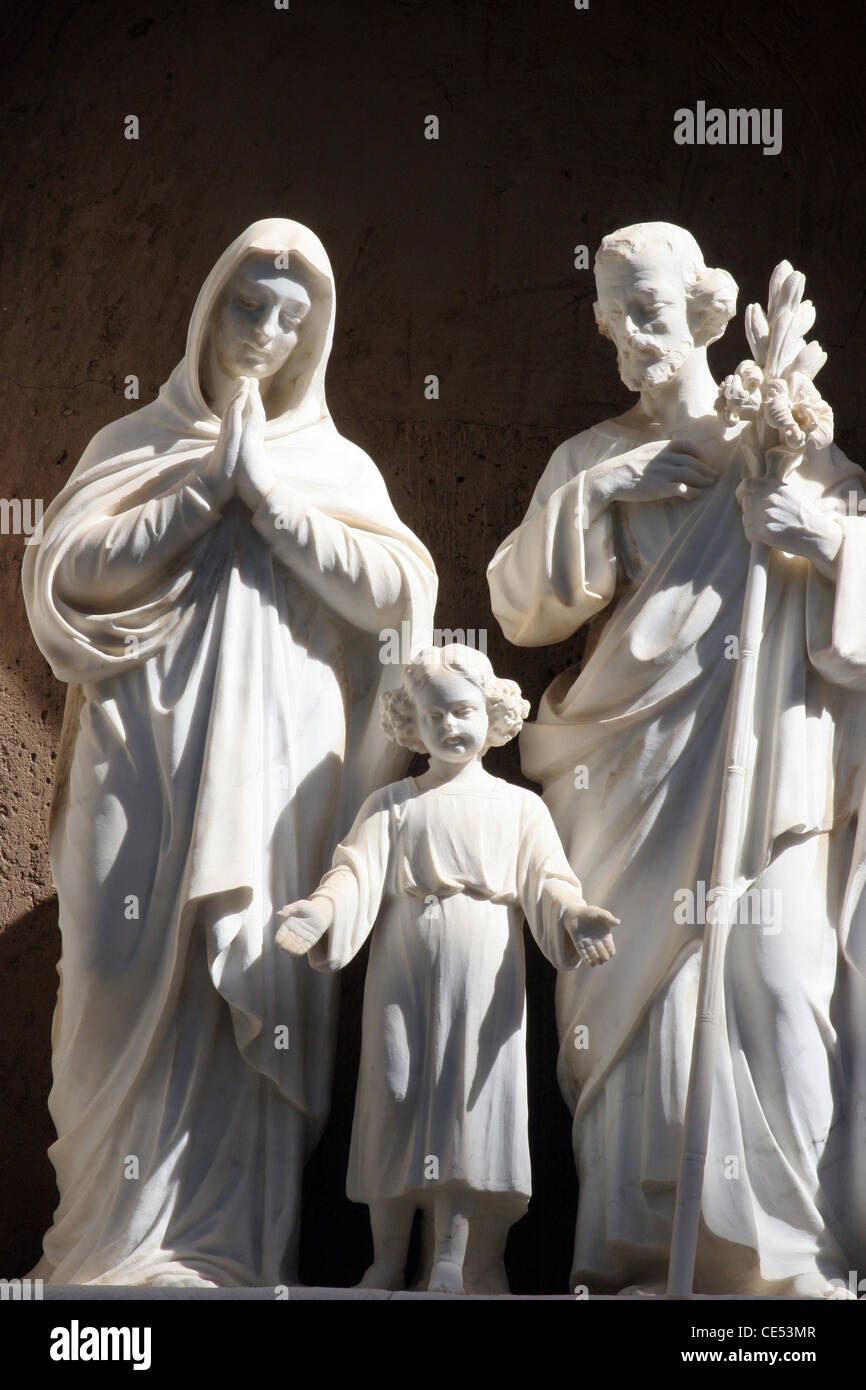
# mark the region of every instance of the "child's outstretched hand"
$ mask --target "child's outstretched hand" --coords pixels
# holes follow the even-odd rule
[[[310,900],[299,900],[280,909],[276,915],[283,923],[277,931],[276,942],[283,950],[298,956],[306,954],[327,931],[331,925],[332,911],[330,903],[324,902],[315,903]]]
[[[616,953],[611,929],[619,925],[619,919],[603,908],[590,905],[586,905],[566,913],[564,924],[578,953],[580,961],[593,965],[604,963]]]

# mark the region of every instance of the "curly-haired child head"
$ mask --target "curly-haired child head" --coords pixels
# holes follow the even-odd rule
[[[522,697],[519,686],[513,680],[496,677],[487,655],[460,643],[441,647],[428,647],[419,652],[407,665],[400,686],[382,695],[380,705],[382,726],[391,740],[414,751],[424,753],[428,750],[419,735],[416,720],[415,695],[430,678],[432,672],[448,670],[470,682],[484,694],[489,725],[484,751],[490,747],[503,745],[516,736],[529,713],[530,703]]]

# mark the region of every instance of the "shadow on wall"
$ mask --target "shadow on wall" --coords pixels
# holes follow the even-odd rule
[[[0,936],[0,977],[3,981],[2,1022],[0,1026],[0,1277],[22,1277],[40,1258],[42,1233],[47,1229],[57,1202],[57,1191],[47,1149],[56,1137],[46,1104],[51,1082],[51,1024],[57,987],[56,965],[60,952],[57,900],[55,896],[4,928]]]

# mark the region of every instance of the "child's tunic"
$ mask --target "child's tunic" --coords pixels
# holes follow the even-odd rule
[[[411,777],[368,796],[316,894],[330,898],[335,914],[333,927],[309,954],[312,965],[337,970],[352,960],[376,922],[366,980],[361,1059],[347,1182],[349,1198],[366,1203],[415,1191],[432,1195],[442,1183],[463,1183],[472,1189],[530,1195],[525,1029],[524,914],[543,953],[559,969],[575,968],[579,958],[561,920],[563,908],[584,905],[581,886],[570,867],[547,808],[538,795],[486,774],[471,786],[447,784],[423,791]]]

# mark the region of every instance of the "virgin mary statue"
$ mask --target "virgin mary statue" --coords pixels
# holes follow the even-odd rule
[[[402,667],[380,661],[380,633],[409,621],[414,646],[429,638],[437,585],[431,555],[398,518],[374,462],[337,432],[325,402],[324,377],[333,334],[335,297],[332,269],[318,237],[296,222],[270,218],[251,225],[219,258],[195,302],[184,356],[153,402],[100,430],[44,517],[42,544],[27,549],[22,582],[35,641],[68,691],[50,829],[50,855],[60,906],[60,985],[52,1032],[53,1082],[49,1103],[58,1136],[50,1151],[61,1196],[36,1274],[54,1283],[264,1285],[296,1281],[301,1173],[326,1119],[335,1033],[335,982],[274,947],[274,907],[309,895],[366,795],[405,772],[407,753],[388,743],[378,724],[378,696],[401,680]]]

